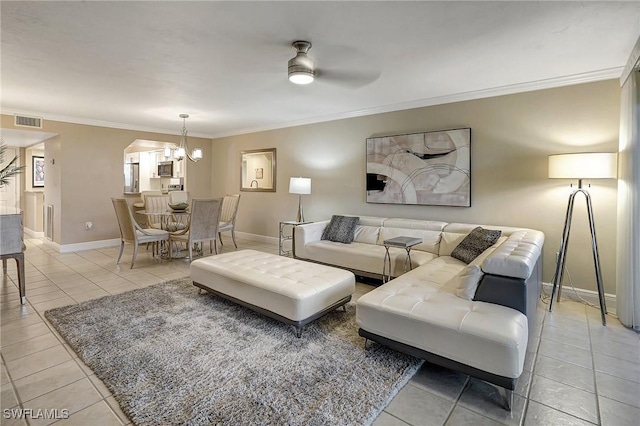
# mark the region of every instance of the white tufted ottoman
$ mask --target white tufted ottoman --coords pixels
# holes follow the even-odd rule
[[[275,319],[296,326],[296,336],[300,337],[304,325],[349,302],[355,289],[355,275],[345,270],[252,250],[242,250],[194,260],[190,266],[190,274],[194,285]]]

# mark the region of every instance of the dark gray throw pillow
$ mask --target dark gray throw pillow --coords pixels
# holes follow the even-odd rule
[[[325,229],[322,235],[321,239],[348,244],[352,242],[354,238],[355,229],[359,221],[359,217],[333,215],[330,222]]]
[[[472,261],[488,248],[492,246],[498,239],[501,235],[501,230],[494,230],[484,229],[481,227],[477,227],[469,233],[451,253],[451,256],[468,264]]]

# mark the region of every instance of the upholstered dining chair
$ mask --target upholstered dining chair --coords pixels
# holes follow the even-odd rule
[[[141,200],[137,201],[132,204],[132,209],[134,212],[134,220],[142,227],[145,228],[149,227],[146,215],[138,214],[135,213],[137,211],[145,209],[145,200],[147,196],[154,195],[162,195],[162,192],[159,190],[150,190],[146,191],[141,191]]]
[[[140,207],[144,208],[145,206],[145,201],[147,196],[159,195],[163,195],[161,190],[148,190],[146,191],[142,191],[141,194],[141,201],[137,202],[132,205],[135,207]]]
[[[116,263],[119,264],[124,250],[125,243],[129,243],[134,245],[134,250],[130,268],[133,268],[138,252],[138,246],[141,244],[152,243],[156,244],[165,241],[169,241],[169,232],[162,230],[149,228],[145,229],[140,227],[133,217],[130,207],[125,199],[120,199],[112,198],[112,201],[116,215],[121,235],[121,240],[120,251]],[[155,256],[156,251],[154,247],[153,256]]]
[[[146,209],[149,227],[159,229],[163,229],[172,232],[180,231],[188,227],[188,223],[184,223],[185,216],[177,213],[171,214],[169,203],[170,203],[170,195],[165,195],[159,196],[148,196],[146,199]]]
[[[170,200],[168,195],[149,195],[145,197],[145,211],[148,213],[157,213],[157,215],[151,214],[146,214],[149,228],[162,229],[162,214],[166,213],[169,208],[169,200]]]
[[[217,199],[192,199],[190,224],[189,229],[183,233],[171,233],[170,238],[170,243],[179,242],[186,242],[189,252],[189,259],[193,261],[193,249],[195,244],[199,244],[207,241],[211,242],[210,250],[211,254],[213,246],[217,255],[217,244],[220,213],[223,199],[218,197]]]
[[[231,236],[235,247],[237,248],[235,237],[235,224],[240,198],[240,194],[235,194],[229,195],[230,194],[224,196],[222,205],[219,229],[219,238],[221,246],[222,244],[221,232],[231,232]]]

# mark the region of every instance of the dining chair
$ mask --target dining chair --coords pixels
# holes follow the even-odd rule
[[[137,209],[144,209],[145,205],[146,197],[150,196],[161,195],[162,195],[162,191],[160,190],[147,190],[145,191],[141,191],[140,196],[140,200],[133,203],[134,210]]]
[[[154,243],[154,246],[159,243],[169,240],[169,232],[164,230],[148,228],[145,229],[140,227],[133,217],[132,212],[126,200],[122,199],[112,198],[112,200],[118,223],[121,236],[121,240],[120,251],[116,263],[119,264],[124,250],[125,243],[129,243],[134,245],[134,250],[130,268],[133,268],[138,252],[138,246],[141,244]],[[154,247],[153,256],[155,257],[156,251]]]
[[[172,213],[169,205],[170,201],[170,195],[156,196],[148,196],[146,200],[147,209],[145,209],[147,218],[150,225],[149,227],[166,230],[170,232],[182,231],[188,227],[188,223],[184,223],[185,216],[184,214]]]
[[[139,202],[135,202],[133,205],[135,207],[139,207],[144,208],[145,206],[145,200],[147,196],[159,195],[163,195],[161,190],[148,190],[146,191],[141,191],[141,199]]]
[[[190,261],[193,260],[193,251],[194,245],[202,243],[206,241],[211,241],[210,252],[213,253],[212,247],[215,247],[215,253],[218,253],[217,247],[218,231],[220,214],[223,198],[215,199],[192,199],[190,224],[189,229],[182,233],[170,233],[170,243],[177,242],[185,242],[188,248]],[[171,250],[169,250],[171,259]]]
[[[150,228],[162,229],[163,216],[169,208],[169,201],[170,199],[168,195],[147,195],[145,198],[145,210],[147,213],[147,221]],[[158,213],[156,214],[148,214],[150,213]]]
[[[218,228],[220,244],[223,245],[221,234],[223,232],[231,232],[231,236],[235,247],[237,248],[235,237],[235,224],[240,198],[240,194],[235,194],[229,195],[230,194],[224,196],[221,211],[219,229]]]
[[[134,212],[134,219],[141,227],[145,228],[149,227],[147,220],[147,215],[135,214],[136,211],[143,210],[145,209],[145,200],[147,196],[154,195],[162,195],[162,192],[159,190],[149,190],[147,191],[142,191],[140,194],[141,197],[139,201],[134,202],[132,205],[132,209]]]

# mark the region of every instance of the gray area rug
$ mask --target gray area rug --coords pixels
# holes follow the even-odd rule
[[[107,386],[130,419],[137,425],[178,424],[202,425],[211,424],[292,425],[349,425],[370,424],[418,369],[422,361],[376,345],[364,350],[364,339],[358,336],[354,303],[347,304],[347,312],[334,311],[307,326],[301,338],[296,338],[293,328],[212,295],[202,294],[186,278],[166,282],[146,288],[48,311],[45,315],[81,358]]]

